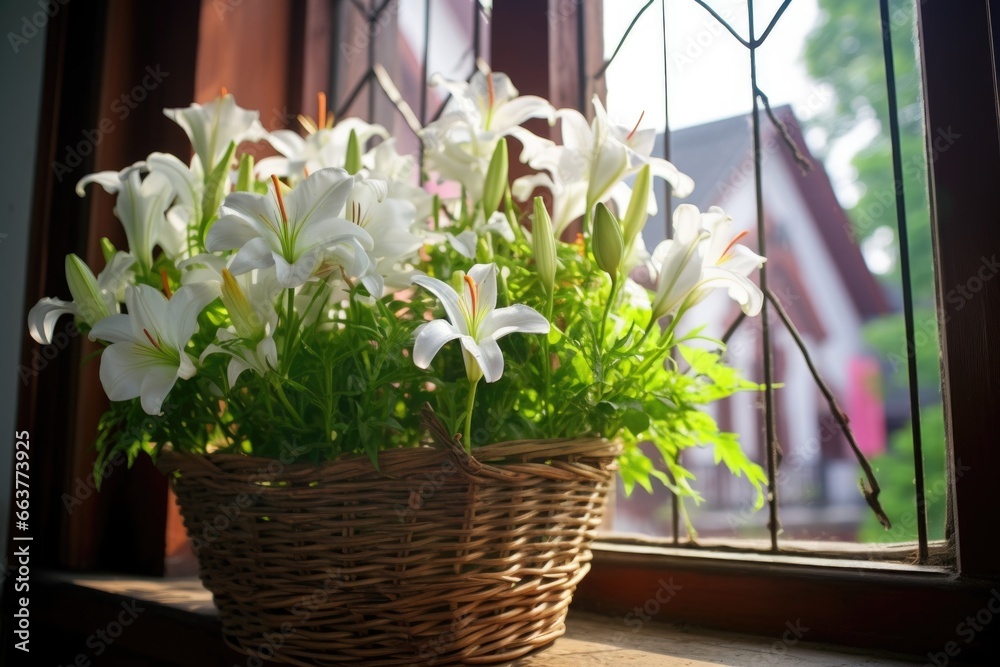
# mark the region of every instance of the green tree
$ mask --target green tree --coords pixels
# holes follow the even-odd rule
[[[880,131],[851,160],[863,193],[848,212],[856,239],[863,244],[887,237],[894,238],[897,232],[896,195],[889,127],[888,84],[884,59],[879,3],[868,0],[819,0],[821,19],[808,37],[805,55],[807,68],[813,79],[833,86],[835,103],[811,122],[825,132],[830,146],[862,123],[876,122]],[[914,0],[890,0],[890,25],[896,90],[911,275],[917,335],[915,348],[920,392],[924,402],[921,415],[927,488],[944,473],[944,433],[940,401],[939,353],[934,297],[934,273],[927,186],[927,173]],[[881,529],[871,516],[859,532],[859,539],[874,541],[902,541],[916,539],[912,430],[907,426],[891,434],[889,451],[873,461],[882,481],[884,506],[898,528],[888,532]],[[866,339],[881,356],[889,373],[886,384],[887,395],[906,395],[908,353],[902,311],[875,320],[866,326]],[[931,538],[944,537],[944,494],[928,494],[928,517]],[[878,277],[893,299],[901,302],[901,266],[897,260],[889,271]]]

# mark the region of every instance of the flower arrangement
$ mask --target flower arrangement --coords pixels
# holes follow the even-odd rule
[[[127,250],[103,241],[105,267],[97,274],[77,256],[66,257],[66,274],[72,301],[44,298],[29,313],[30,334],[41,344],[50,343],[56,319],[70,313],[91,339],[103,343],[99,376],[112,405],[100,424],[98,469],[117,452],[155,454],[164,446],[191,453],[227,452],[318,461],[365,454],[376,464],[381,450],[419,446],[425,437],[420,412],[426,403],[468,450],[498,441],[598,435],[623,443],[619,466],[627,490],[659,480],[677,495],[699,497],[677,455],[690,446],[714,446],[716,460],[753,483],[762,502],[763,471],[741,451],[735,435],[721,432],[703,406],[738,391],[759,389],[721,362],[721,354],[687,344],[701,335],[684,321],[684,314],[714,289],[724,288],[749,316],[759,312],[763,295],[747,276],[764,261],[730,232],[730,220],[721,210],[679,205],[673,215],[675,235],[648,254],[640,233],[655,205],[652,180],[662,177],[679,197],[690,193],[694,183],[668,162],[650,155],[655,131],[614,125],[596,97],[592,123],[576,110],[555,108],[539,97],[520,96],[507,77],[484,67],[468,82],[435,81],[451,94],[442,117],[421,130],[425,171],[439,183],[436,195],[416,184],[414,157],[401,155],[385,129],[353,118],[334,123],[321,94],[317,119],[299,117],[306,133],[263,130],[256,112],[241,109],[226,92],[208,104],[164,111],[189,135],[195,155],[188,161],[160,152],[119,172],[98,172],[79,181],[79,195],[93,182],[116,196],[115,214],[124,228]],[[519,158],[536,172],[508,182],[508,136],[523,146]],[[521,125],[532,118],[560,124],[562,143],[538,137]],[[256,161],[238,146],[266,140],[280,155]],[[653,278],[650,290],[629,277],[642,264]],[[659,451],[654,462],[638,445],[647,440]]]

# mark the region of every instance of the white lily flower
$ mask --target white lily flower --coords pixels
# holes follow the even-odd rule
[[[409,201],[415,208],[414,218],[417,225],[423,222],[432,214],[433,196],[423,188],[415,184],[416,161],[412,155],[401,155],[396,148],[396,138],[390,137],[366,153],[362,158],[362,163],[369,178],[385,180],[388,184],[388,196],[397,199]]]
[[[708,237],[708,232],[701,229],[701,218],[696,206],[686,204],[678,206],[673,217],[674,225],[674,237],[661,242],[655,249],[652,256],[652,264],[657,274],[655,295],[652,304],[652,314],[651,323],[667,315],[675,315],[679,309],[686,304],[689,296],[702,278],[703,258],[702,241]]]
[[[197,369],[185,348],[198,327],[197,316],[218,294],[208,285],[190,285],[179,288],[169,301],[161,292],[147,285],[129,286],[126,295],[127,314],[113,315],[99,322],[91,332],[92,337],[112,343],[102,354],[100,377],[106,393],[112,401],[122,401],[140,397],[143,410],[150,415],[159,415],[164,400],[178,379],[187,379],[195,375]]]
[[[484,181],[497,143],[503,136],[514,136],[527,148],[521,159],[527,160],[528,147],[543,141],[519,125],[532,118],[554,119],[554,108],[545,100],[536,96],[521,96],[505,74],[492,72],[480,61],[479,70],[469,82],[446,80],[439,76],[433,77],[431,83],[445,88],[452,94],[440,119],[428,125],[419,134],[424,144],[426,167],[443,177],[461,183],[476,202],[482,198]]]
[[[134,258],[142,273],[147,273],[153,264],[152,253],[154,246],[169,247],[174,241],[177,232],[166,220],[166,211],[176,195],[169,179],[161,173],[150,173],[141,179],[141,173],[147,170],[147,164],[139,162],[119,172],[101,172],[89,175],[80,180],[76,187],[77,195],[84,196],[85,185],[94,182],[100,184],[108,193],[117,195],[114,212],[124,228],[130,253]]]
[[[410,201],[391,196],[390,184],[383,180],[356,178],[346,205],[346,216],[372,236],[374,247],[369,254],[373,261],[373,271],[391,283],[392,287],[401,289],[409,285],[408,281],[402,283],[394,278],[402,271],[401,267],[413,259],[423,243],[422,239],[410,232],[414,225],[415,207]],[[369,287],[370,294],[377,297],[382,295],[381,291],[375,292]]]
[[[352,221],[371,235],[374,243],[372,255],[380,259],[403,260],[411,258],[421,246],[422,240],[410,232],[414,220],[415,208],[411,202],[394,198],[389,193],[389,184],[384,181],[373,179],[356,179],[347,201],[346,212]]]
[[[236,277],[223,267],[221,275],[222,280],[221,297],[233,324],[229,329],[220,329],[216,335],[221,345],[209,345],[201,356],[202,362],[209,354],[224,353],[231,357],[227,370],[228,383],[233,386],[244,371],[251,370],[262,376],[278,367],[277,347],[273,338],[278,319],[275,301],[281,289],[276,280],[273,269],[251,271]]]
[[[441,301],[448,318],[428,322],[418,327],[413,352],[414,363],[419,367],[426,369],[443,345],[454,339],[460,339],[468,378],[473,384],[483,377],[488,382],[495,382],[503,375],[504,359],[497,342],[499,338],[515,332],[545,334],[549,332],[550,326],[546,318],[532,308],[520,304],[497,309],[496,264],[475,264],[467,274],[458,271],[456,282],[462,286],[461,295],[447,283],[427,276],[415,276],[411,282],[430,291]]]
[[[753,316],[759,312],[763,302],[763,293],[747,276],[766,259],[738,243],[747,233],[743,232],[734,237],[730,231],[731,219],[717,206],[702,214],[694,205],[683,204],[677,207],[674,216],[674,237],[659,244],[653,254],[653,265],[658,269],[657,288],[653,303],[653,315],[656,319],[699,303],[716,287],[727,287],[729,297],[738,303],[746,314]]]
[[[259,112],[238,107],[232,94],[223,94],[205,105],[193,104],[186,108],[165,109],[164,114],[179,125],[188,136],[204,171],[211,171],[225,154],[231,141],[238,145],[244,141],[257,141],[266,137],[267,133],[259,121]]]
[[[477,252],[478,241],[480,237],[474,230],[465,230],[456,235],[450,232],[446,232],[446,236],[449,243],[458,253],[470,260],[475,260]]]
[[[693,191],[694,185],[692,179],[678,170],[673,164],[662,158],[650,156],[654,146],[656,130],[652,128],[640,129],[642,116],[632,128],[611,123],[599,98],[595,95],[593,99],[596,114],[591,128],[592,148],[591,174],[588,191],[588,200],[593,205],[604,199],[615,185],[625,177],[636,172],[646,164],[650,165],[652,176],[664,179],[671,187],[677,197],[686,197]],[[651,197],[649,214],[655,214],[655,199]],[[578,137],[581,129],[578,124],[575,131]]]
[[[701,214],[701,226],[710,233],[710,237],[703,242],[703,266],[702,277],[692,303],[696,303],[703,299],[712,288],[726,287],[729,296],[740,305],[744,313],[750,316],[758,315],[763,304],[763,294],[759,287],[747,278],[752,271],[761,267],[766,259],[738,242],[749,234],[746,230],[734,235],[731,230],[732,219],[721,208],[712,206],[707,213]]]
[[[663,178],[678,197],[687,196],[694,189],[693,181],[664,159],[650,156],[655,138],[655,129],[639,129],[638,123],[631,129],[611,123],[603,106],[595,95],[595,117],[590,124],[580,112],[572,109],[562,109],[557,112],[561,122],[562,144],[535,144],[527,161],[532,168],[549,173],[521,177],[513,183],[512,192],[519,200],[526,201],[536,187],[547,187],[553,195],[553,226],[557,234],[599,202],[611,199],[624,211],[632,192],[622,181],[649,163],[652,176]],[[649,214],[656,214],[655,197],[649,197],[647,208]]]
[[[193,158],[190,166],[186,165],[174,155],[162,153],[151,153],[146,162],[151,173],[162,174],[170,183],[176,195],[176,202],[166,213],[167,225],[159,240],[161,246],[169,258],[176,259],[186,256],[188,228],[194,223],[200,222],[202,218],[202,204],[205,186],[203,169],[199,160]]]
[[[29,333],[36,342],[45,345],[52,344],[55,324],[60,317],[67,314],[77,317],[92,327],[105,318],[119,312],[119,304],[124,298],[124,288],[134,277],[130,269],[136,261],[127,252],[117,251],[103,271],[95,278],[89,268],[74,254],[69,255],[66,261],[67,281],[73,301],[65,301],[57,298],[43,297],[28,313]]]
[[[281,155],[264,158],[255,167],[259,178],[269,178],[272,174],[282,177],[303,178],[306,172],[311,173],[326,168],[344,168],[348,144],[351,131],[355,132],[359,145],[363,147],[373,137],[388,138],[388,131],[381,125],[368,123],[358,118],[347,118],[330,127],[322,127],[311,132],[304,138],[292,130],[277,130],[268,134],[265,138]]]
[[[254,269],[275,266],[279,284],[287,289],[301,286],[313,275],[325,257],[335,251],[341,255],[371,251],[375,243],[364,229],[340,217],[355,179],[338,169],[323,169],[310,175],[287,194],[281,194],[282,186],[274,176],[267,195],[239,192],[227,195],[220,212],[220,218],[209,230],[206,240],[206,248],[212,252],[233,249],[239,249],[229,268],[235,276]]]
[[[530,163],[533,168],[543,170],[537,173],[520,177],[513,182],[511,188],[512,196],[523,202],[528,201],[536,188],[546,188],[552,195],[552,223],[557,239],[573,221],[583,216],[586,210],[586,199],[588,184],[587,160],[578,152],[569,150],[562,146],[554,145],[539,153]]]
[[[479,238],[489,233],[496,233],[510,243],[515,241],[514,233],[505,215],[498,211],[493,213],[487,221],[479,209],[471,230],[465,230],[456,235],[450,232],[444,234],[453,248],[468,259],[475,260]]]

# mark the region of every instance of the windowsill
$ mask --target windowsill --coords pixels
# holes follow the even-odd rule
[[[653,622],[644,622],[637,616],[613,618],[576,610],[570,613],[567,634],[541,653],[514,662],[511,667],[583,667],[624,664],[705,666],[768,665],[779,661],[783,665],[805,665],[816,667],[851,664],[871,667],[910,664],[913,660],[899,655],[863,653],[842,647],[804,643],[790,630],[784,640],[780,637],[756,637]],[[138,601],[151,622],[134,640],[127,631],[116,645],[131,658],[148,653],[150,664],[169,655],[180,645],[189,643],[187,637],[177,632],[199,633],[202,644],[218,643],[213,653],[217,659],[229,653],[219,636],[220,631],[211,595],[196,578],[163,579],[106,575],[78,575],[66,573],[47,573],[36,577],[45,596],[54,608],[72,608],[74,612],[43,621],[51,631],[86,636],[107,613],[87,614],[89,603],[108,609],[118,609],[123,602]],[[202,664],[214,664],[202,647],[200,655],[211,661]],[[160,637],[160,646],[150,641],[149,637]]]

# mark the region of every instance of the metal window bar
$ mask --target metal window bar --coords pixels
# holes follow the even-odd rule
[[[451,95],[447,96],[429,117],[428,75],[429,71],[431,8],[431,0],[424,0],[423,47],[421,71],[423,83],[420,92],[418,113],[415,115],[379,65],[376,36],[378,23],[394,3],[405,0],[373,0],[366,6],[362,0],[331,0],[331,15],[340,18],[344,9],[352,9],[358,12],[368,25],[368,33],[373,36],[368,41],[365,73],[355,82],[343,99],[334,109],[334,118],[340,118],[354,104],[360,94],[367,91],[367,116],[369,120],[374,119],[377,88],[381,89],[393,104],[394,109],[400,114],[414,133],[428,123],[438,119],[443,112]],[[474,65],[466,80],[470,80],[477,70],[476,63],[481,56],[481,33],[483,20],[489,21],[489,9],[478,0],[471,0],[472,10],[472,38],[471,51]],[[339,89],[341,65],[337,39],[331,41],[331,61],[330,90],[334,96]],[[423,183],[423,150],[421,146],[419,157],[420,177]]]

